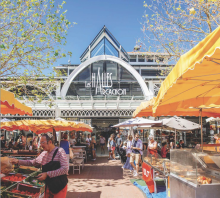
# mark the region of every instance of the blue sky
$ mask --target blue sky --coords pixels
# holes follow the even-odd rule
[[[66,4],[64,6],[64,10],[67,10],[67,17],[69,21],[78,23],[68,30],[67,43],[64,47],[65,51],[71,51],[73,55],[72,54],[71,63],[74,64],[79,64],[80,60],[79,58],[84,51],[103,26],[105,25],[115,37],[124,48],[127,52],[132,51],[137,39],[143,36],[140,23],[145,10],[143,6],[143,0],[78,0],[66,0]],[[67,57],[58,60],[54,66],[57,66],[61,64],[67,64],[69,58]]]

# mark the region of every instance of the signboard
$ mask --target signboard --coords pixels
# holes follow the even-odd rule
[[[126,95],[126,89],[112,89],[113,85],[112,77],[112,73],[100,73],[100,68],[98,68],[98,71],[96,75],[96,73],[92,73],[91,80],[91,82],[89,82],[85,81],[85,87],[88,87],[95,88],[95,94],[98,95],[98,94],[105,95]]]
[[[153,169],[148,165],[144,162],[143,161],[142,168],[142,178],[146,183],[151,194],[152,193],[154,192],[154,188],[153,173]]]

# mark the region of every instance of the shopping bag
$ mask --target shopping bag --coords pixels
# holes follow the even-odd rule
[[[74,155],[72,150],[73,149],[69,148],[69,155],[70,159],[73,159]]]

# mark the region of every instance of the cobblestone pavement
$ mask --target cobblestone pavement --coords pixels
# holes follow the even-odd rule
[[[69,179],[68,186],[67,198],[136,198],[134,197],[140,198],[144,198],[142,192],[130,182],[130,179],[134,178],[132,174],[131,174],[129,170],[124,170],[121,168],[122,164],[121,164],[120,160],[112,161],[113,160],[108,161],[106,157],[101,157],[94,161],[89,161],[85,165],[84,169],[82,170],[80,175],[77,170],[73,176],[72,165],[70,168],[68,179]],[[141,172],[139,177],[141,179]]]

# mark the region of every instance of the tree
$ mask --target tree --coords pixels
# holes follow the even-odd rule
[[[19,90],[27,93],[26,85],[37,85],[42,91],[44,84],[36,82],[38,79],[44,77],[43,83],[49,84],[55,80],[55,76],[51,67],[58,58],[65,57],[66,53],[62,48],[66,43],[66,39],[67,31],[71,25],[71,24],[66,17],[66,11],[61,11],[65,2],[64,0],[61,4],[58,4],[53,0],[1,0],[0,5],[0,48],[1,52],[0,59],[0,76],[2,84],[7,87],[13,88],[19,86]],[[46,76],[44,73],[48,68],[51,72],[48,78],[44,78]],[[34,94],[38,95],[36,90],[31,90],[30,94]],[[15,92],[19,95],[18,91]]]
[[[220,25],[220,1],[218,0],[151,0],[147,0],[149,1],[144,1],[143,5],[146,9],[146,10],[143,16],[142,29],[144,36],[144,40],[139,40],[145,51],[149,48],[155,51],[166,53],[170,54],[170,61],[173,61],[174,65],[177,62],[181,55],[185,53],[193,47],[200,41],[203,39],[216,28]]]

